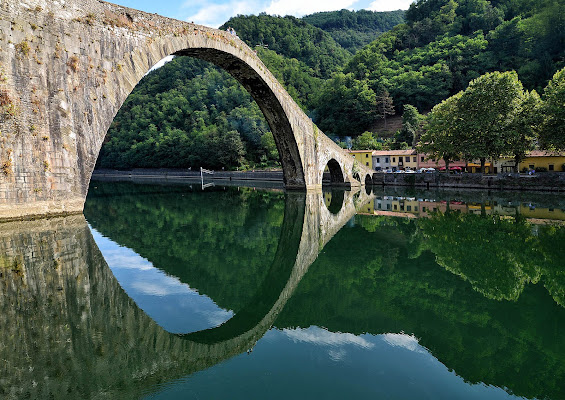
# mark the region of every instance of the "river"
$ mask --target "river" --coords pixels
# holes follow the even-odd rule
[[[314,193],[286,193],[280,188],[213,186],[202,189],[201,183],[116,182],[92,181],[83,215],[0,224],[0,397],[8,399],[168,399],[203,398],[258,399],[315,398],[450,399],[565,398],[565,201],[556,195],[531,193],[429,192],[384,189]]]

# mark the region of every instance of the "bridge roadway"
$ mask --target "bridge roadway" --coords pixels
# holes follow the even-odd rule
[[[0,148],[0,221],[48,215],[63,215],[82,211],[91,175],[107,131],[114,117],[134,87],[153,65],[167,55],[196,57],[216,64],[236,78],[251,94],[261,109],[272,131],[280,155],[286,188],[307,190],[321,188],[323,171],[328,165],[334,185],[359,186],[371,181],[372,171],[356,161],[319,130],[297,105],[251,49],[235,36],[223,31],[142,12],[97,0],[46,1],[42,0],[2,0],[0,8],[0,128],[2,142]]]
[[[291,193],[287,195],[283,225],[276,255],[262,286],[242,311],[218,327],[182,335],[168,333],[159,326],[130,299],[117,282],[93,239],[83,215],[59,218],[3,223],[0,232],[0,357],[0,397],[6,399],[29,398],[136,398],[155,385],[207,368],[252,348],[272,325],[308,269],[325,245],[373,196],[358,190],[345,192],[343,203],[335,215],[328,211],[320,192]]]

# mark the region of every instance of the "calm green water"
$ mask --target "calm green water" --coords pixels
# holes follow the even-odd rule
[[[552,195],[406,192],[286,194],[282,191],[232,187],[213,187],[202,190],[200,186],[92,182],[83,216],[0,225],[0,333],[0,398],[86,398],[209,399],[315,398],[444,399],[565,398],[565,224],[565,202]]]

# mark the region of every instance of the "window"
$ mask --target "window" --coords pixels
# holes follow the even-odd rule
[[[380,160],[377,156],[376,161],[376,163],[380,163]]]
[[[530,164],[529,167],[529,169],[534,169],[535,168],[534,164]]]
[[[370,163],[366,162],[366,166],[369,166],[369,164]]]
[[[421,162],[424,162],[425,157],[423,156],[421,156]]]
[[[393,208],[395,210],[397,210],[397,205],[394,205]]]
[[[405,159],[406,162],[410,162],[410,157],[408,156],[406,156]]]
[[[554,171],[554,166],[553,164],[549,164],[548,169],[550,171]]]
[[[426,207],[424,207],[426,206],[422,207],[422,211],[425,212],[426,212]]]
[[[368,158],[368,154],[365,154],[365,157]]]
[[[389,163],[389,159],[387,156],[385,159],[385,163]]]
[[[395,157],[393,157],[392,160],[392,162],[395,162]]]
[[[407,211],[412,211],[412,208],[409,204],[406,208]]]
[[[413,160],[414,163],[417,162],[417,156],[416,158],[414,155]]]
[[[390,204],[387,204],[387,210],[390,210],[391,206]]]

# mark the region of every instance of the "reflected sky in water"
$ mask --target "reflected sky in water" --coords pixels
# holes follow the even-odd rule
[[[357,398],[492,399],[515,398],[513,392],[532,397],[545,393],[563,393],[559,386],[562,368],[559,361],[562,350],[559,328],[565,320],[560,301],[560,255],[550,243],[558,242],[564,232],[557,226],[535,228],[546,236],[534,236],[529,216],[488,215],[493,199],[479,204],[481,215],[455,210],[445,215],[432,213],[421,219],[374,214],[375,202],[371,200],[358,216],[348,215],[328,241],[316,259],[304,266],[307,270],[282,307],[264,329],[230,356],[195,372],[145,389],[146,398]],[[211,193],[178,187],[168,192],[164,187],[124,184],[101,184],[85,209],[94,238],[117,280],[134,302],[162,327],[171,332],[193,332],[226,323],[219,332],[227,335],[229,324],[248,311],[251,319],[264,316],[253,314],[255,302],[268,311],[291,275],[285,268],[278,272],[275,252],[280,241],[294,225],[282,222],[289,199],[280,193],[231,188]],[[411,199],[394,197],[399,209],[424,211],[423,204],[408,204]],[[489,257],[478,266],[470,262],[478,247]],[[234,337],[244,336],[252,327],[235,325]],[[322,212],[335,196],[326,194],[320,203]],[[306,216],[326,215],[309,207]],[[526,238],[531,251],[522,251]],[[307,238],[300,229],[293,236]],[[292,265],[297,255],[287,254]],[[454,258],[445,264],[445,253]],[[267,301],[256,294],[269,294]],[[278,288],[273,298],[270,286]],[[541,253],[546,261],[538,266]],[[441,232],[450,232],[446,240]]]
[[[147,399],[219,398],[242,399],[268,398],[272,399],[307,398],[342,399],[348,398],[409,399],[505,399],[513,398],[502,389],[482,384],[469,384],[441,363],[411,335],[393,333],[380,335],[336,333],[312,325],[308,328],[271,329],[257,344],[251,352],[240,355],[213,368],[159,387],[157,391],[147,395]]]
[[[221,309],[207,296],[199,294],[197,290],[193,289],[187,284],[157,268],[148,260],[142,257],[129,248],[119,245],[90,227],[94,239],[110,268],[123,289],[136,303],[143,310],[160,326],[171,333],[184,333],[197,331],[220,325],[233,316],[233,311]]]

